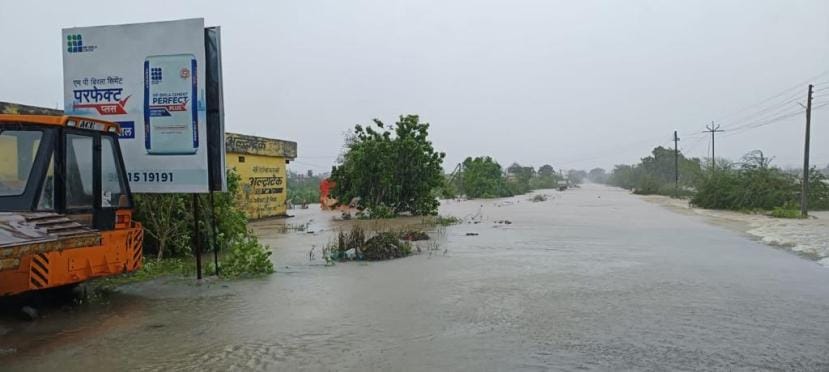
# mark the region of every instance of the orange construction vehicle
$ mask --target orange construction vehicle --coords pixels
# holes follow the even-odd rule
[[[92,119],[68,116],[0,115],[0,296],[76,284],[89,279],[137,270],[141,265],[143,233],[140,223],[132,220],[132,199],[118,141],[118,124]]]

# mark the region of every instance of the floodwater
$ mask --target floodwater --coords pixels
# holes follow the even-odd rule
[[[642,197],[650,201],[664,205],[682,213],[699,214],[718,224],[731,227],[765,243],[792,251],[803,256],[817,260],[821,264],[829,268],[829,211],[809,211],[810,218],[804,219],[773,218],[762,214],[752,214],[721,210],[710,210],[690,207],[687,200],[674,199],[656,195]]]
[[[189,281],[163,280],[126,287],[106,305],[88,305],[69,311],[57,311],[33,323],[0,323],[0,369],[7,370],[349,370],[763,370],[829,370],[829,268],[706,222],[705,217],[678,213],[615,189],[587,184],[580,189],[563,192],[548,191],[550,201],[530,203],[526,196],[508,199],[443,203],[441,214],[481,220],[434,231],[435,240],[423,243],[420,255],[384,262],[342,263],[326,268],[318,251],[339,230],[357,221],[332,222],[332,214],[312,209],[295,211],[296,218],[255,223],[256,232],[273,248],[277,274],[262,279],[230,282],[211,281],[198,286]],[[418,218],[372,223],[376,229],[418,222]],[[281,230],[305,222],[313,233]],[[309,260],[313,245],[316,259]],[[495,223],[506,218],[511,224]]]

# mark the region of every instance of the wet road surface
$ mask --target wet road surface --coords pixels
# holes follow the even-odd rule
[[[424,254],[386,262],[342,263],[326,268],[319,251],[339,230],[357,222],[378,230],[418,222],[418,217],[378,222],[332,221],[332,215],[313,209],[295,211],[296,218],[255,223],[256,232],[273,248],[277,274],[256,280],[194,284],[188,281],[164,280],[127,286],[106,305],[90,305],[67,312],[56,312],[34,323],[0,323],[0,370],[368,370],[754,370],[829,370],[829,270],[808,259],[751,240],[739,233],[709,224],[702,217],[679,214],[616,189],[589,185],[565,192],[545,191],[553,197],[546,202],[530,203],[527,196],[508,199],[443,203],[441,214],[482,220],[433,231],[434,240],[423,243]],[[307,224],[311,232],[283,231],[285,225]],[[308,260],[313,246],[316,260]],[[511,224],[495,223],[506,218]]]

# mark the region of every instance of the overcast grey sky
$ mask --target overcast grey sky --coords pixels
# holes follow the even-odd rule
[[[298,141],[300,154],[292,169],[329,170],[342,146],[344,132],[375,117],[392,123],[399,114],[416,113],[431,124],[434,146],[447,153],[446,169],[470,155],[491,155],[505,166],[515,161],[536,166],[548,163],[557,168],[584,168],[634,162],[657,144],[669,145],[673,130],[679,130],[682,148],[693,156],[705,156],[709,139],[698,135],[711,120],[722,121],[722,130],[754,123],[799,109],[790,98],[800,92],[805,103],[807,77],[817,76],[816,106],[829,98],[829,61],[829,1],[492,1],[472,0],[389,1],[306,0],[265,2],[145,1],[4,2],[0,15],[3,49],[0,66],[0,100],[53,107],[62,105],[61,28],[204,17],[207,25],[222,25],[227,130]],[[735,158],[752,149],[762,149],[780,165],[800,165],[803,148],[803,115],[717,138],[717,155]],[[814,113],[812,159],[822,167],[829,161],[829,111],[827,107]],[[774,100],[733,113],[780,92],[786,93]]]

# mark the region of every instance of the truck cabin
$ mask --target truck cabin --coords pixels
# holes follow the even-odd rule
[[[119,127],[114,123],[83,118],[64,116],[0,115],[0,212],[52,212],[62,214],[79,223],[98,230],[110,230],[115,227],[117,210],[132,208],[132,201],[118,142]],[[129,214],[119,214],[119,218],[129,218]],[[130,221],[117,221],[124,224]]]

